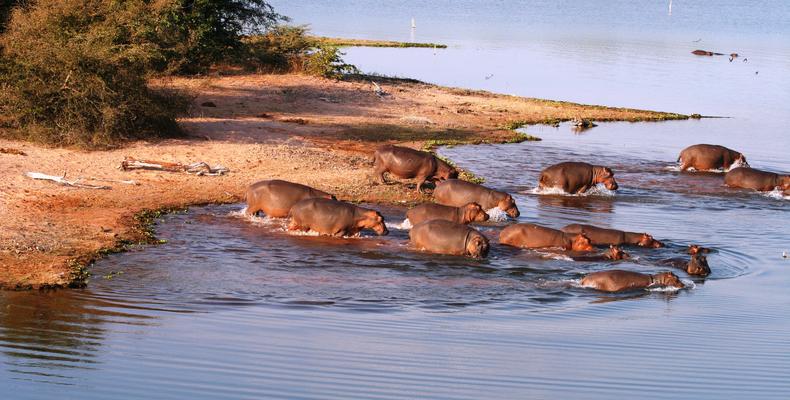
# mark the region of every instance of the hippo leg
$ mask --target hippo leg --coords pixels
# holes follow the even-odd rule
[[[290,231],[305,231],[308,230],[298,224],[295,219],[291,219],[291,220],[287,228]]]
[[[417,190],[418,194],[423,192],[422,189],[422,188],[425,183],[427,179],[427,177],[425,176],[420,176],[418,177],[417,178]]]

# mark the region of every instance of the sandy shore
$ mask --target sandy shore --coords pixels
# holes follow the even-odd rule
[[[199,204],[241,202],[247,184],[261,179],[280,178],[308,184],[337,194],[340,199],[376,202],[406,202],[420,200],[409,185],[374,185],[369,178],[371,153],[381,142],[406,143],[418,148],[428,141],[507,142],[516,134],[505,127],[515,122],[530,123],[581,118],[603,121],[625,120],[629,121],[683,119],[683,115],[557,102],[435,86],[412,81],[375,78],[387,94],[379,97],[368,79],[336,81],[298,75],[247,75],[215,78],[179,79],[160,83],[191,91],[196,96],[191,115],[179,120],[190,136],[184,139],[133,143],[119,149],[104,151],[47,148],[23,142],[0,140],[0,148],[21,151],[0,152],[0,218],[4,222],[0,237],[0,287],[10,289],[65,286],[82,277],[79,270],[106,249],[116,248],[122,243],[142,241],[147,235],[135,215],[142,211]],[[125,157],[189,163],[201,161],[230,168],[228,175],[213,177],[154,171],[121,171],[117,167]],[[111,186],[104,190],[74,188],[28,178],[25,173],[34,171]],[[136,185],[118,182],[132,179]]]

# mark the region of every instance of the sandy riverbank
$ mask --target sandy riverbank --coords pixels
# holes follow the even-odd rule
[[[11,289],[68,285],[74,278],[73,269],[90,261],[103,249],[115,247],[123,241],[139,241],[144,234],[133,215],[145,210],[209,203],[242,202],[245,186],[258,179],[279,178],[305,183],[337,194],[340,199],[376,202],[404,202],[420,200],[402,185],[375,185],[369,180],[371,151],[382,142],[405,143],[419,148],[428,141],[503,142],[515,139],[515,132],[505,128],[515,122],[530,123],[581,118],[603,121],[625,120],[630,121],[682,119],[683,115],[565,103],[436,86],[407,80],[374,78],[388,95],[378,96],[368,78],[337,81],[297,75],[248,75],[192,79],[176,79],[165,83],[190,91],[196,96],[191,115],[180,120],[190,137],[153,143],[140,141],[115,150],[89,152],[72,149],[55,149],[0,139],[0,148],[20,150],[26,155],[0,152],[0,217],[4,225],[0,235],[0,287]],[[219,164],[231,169],[227,176],[207,177],[155,171],[122,171],[117,168],[125,156],[154,160]],[[138,185],[104,181],[112,189],[104,190],[72,188],[27,178],[24,173],[32,171],[75,179],[134,180]]]

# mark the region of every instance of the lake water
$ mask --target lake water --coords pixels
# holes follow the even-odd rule
[[[392,228],[390,236],[335,239],[285,235],[282,221],[239,217],[240,205],[202,207],[161,219],[156,232],[169,243],[108,257],[93,268],[94,277],[86,290],[0,293],[0,388],[12,399],[67,398],[96,399],[149,398],[459,398],[787,398],[790,394],[790,260],[781,256],[790,250],[789,199],[723,188],[718,174],[680,174],[671,168],[679,150],[692,143],[715,142],[743,151],[753,167],[790,172],[790,145],[785,133],[790,119],[790,4],[784,2],[674,1],[671,17],[666,2],[530,2],[276,2],[275,8],[325,35],[448,43],[450,49],[349,49],[347,58],[365,71],[407,76],[437,83],[554,99],[732,117],[659,123],[610,123],[576,134],[569,126],[525,128],[543,142],[441,149],[441,153],[485,178],[487,185],[514,193],[522,213],[520,220],[556,227],[577,221],[651,233],[669,245],[657,251],[629,249],[636,260],[614,264],[574,262],[548,254],[495,247],[484,262],[411,252],[406,245],[408,231]],[[575,283],[584,273],[614,267],[649,272],[661,271],[660,260],[677,257],[690,242],[710,247],[711,276],[700,280],[675,271],[694,287],[677,292],[640,292],[608,296],[581,288]],[[540,168],[572,158],[612,166],[621,188],[616,195],[578,197],[533,194]],[[695,48],[740,53],[749,60],[691,56]],[[381,210],[392,227],[401,222],[405,209],[373,206]],[[494,239],[504,222],[479,227]]]

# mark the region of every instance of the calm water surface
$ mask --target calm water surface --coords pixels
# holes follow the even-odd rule
[[[413,253],[406,245],[408,231],[393,229],[387,238],[367,236],[346,240],[286,235],[279,220],[248,220],[238,216],[239,205],[198,208],[159,220],[156,232],[169,243],[109,257],[93,267],[94,277],[86,290],[0,294],[0,388],[12,399],[65,398],[98,399],[153,398],[470,398],[787,398],[790,394],[790,260],[781,256],[790,250],[790,200],[722,188],[720,176],[680,174],[671,169],[680,148],[696,142],[718,142],[744,151],[753,167],[790,172],[786,131],[790,90],[790,11],[786,2],[675,1],[671,17],[664,2],[556,2],[274,2],[278,9],[325,35],[445,42],[449,50],[351,49],[347,57],[367,71],[410,76],[438,83],[574,101],[729,116],[733,118],[647,124],[611,123],[577,134],[568,127],[526,127],[543,142],[442,149],[442,153],[487,179],[488,185],[515,193],[524,221],[559,227],[576,221],[650,232],[670,245],[657,251],[632,250],[635,260],[615,266],[653,273],[662,259],[680,257],[682,248],[692,242],[716,249],[709,257],[712,276],[694,281],[693,290],[603,295],[577,287],[574,282],[586,272],[614,267],[606,263],[576,263],[541,253],[495,247],[486,261]],[[614,196],[565,197],[533,194],[539,170],[546,165],[573,158],[613,166],[622,189]],[[747,54],[748,62],[692,57],[688,51],[699,48]],[[378,206],[393,227],[401,222],[405,209]],[[490,223],[479,228],[494,239],[504,223]],[[417,31],[409,32],[410,17],[417,19]]]

